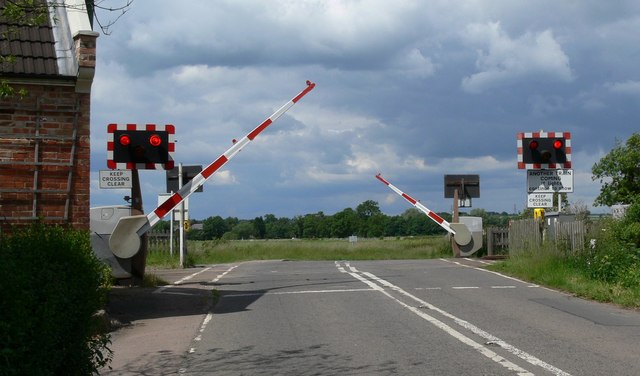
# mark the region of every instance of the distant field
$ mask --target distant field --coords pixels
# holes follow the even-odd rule
[[[314,240],[302,239],[280,240],[259,240],[225,241],[221,240],[209,241],[187,241],[187,264],[192,265],[201,264],[224,263],[251,260],[283,259],[292,260],[366,260],[389,259],[423,259],[445,257],[450,257],[452,253],[451,246],[445,237],[439,236],[376,239],[360,239],[356,242],[351,242],[347,239],[324,239]],[[179,256],[176,246],[173,257],[169,253],[168,246],[164,247],[157,246],[150,248],[147,264],[153,267],[179,267]]]

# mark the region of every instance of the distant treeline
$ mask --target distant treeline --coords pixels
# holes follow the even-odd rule
[[[374,238],[386,236],[411,236],[445,234],[445,230],[417,209],[411,208],[399,215],[389,216],[382,213],[377,202],[372,200],[366,200],[354,209],[347,208],[332,215],[327,215],[321,212],[288,218],[268,214],[250,220],[231,217],[225,219],[219,216],[213,216],[200,221],[192,219],[187,236],[189,240],[207,240],[220,239],[227,240],[250,239],[333,238],[344,238],[354,235],[367,238]],[[484,227],[493,226],[506,226],[514,216],[506,213],[487,212],[483,209],[472,209],[467,215],[482,217]],[[169,230],[169,222],[162,222],[153,230],[162,232]],[[451,213],[437,213],[450,223],[451,219]]]

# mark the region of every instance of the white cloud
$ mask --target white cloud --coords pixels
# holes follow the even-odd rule
[[[230,170],[218,170],[215,174],[207,183],[213,185],[232,185],[237,184],[236,177],[232,174]],[[205,167],[207,166],[202,166]]]
[[[451,173],[462,173],[471,171],[480,172],[487,172],[503,170],[511,170],[516,167],[515,158],[514,161],[499,161],[493,156],[480,156],[473,158],[466,158],[456,157],[439,160],[437,164],[431,167],[433,170],[440,171],[448,171]]]
[[[629,80],[624,82],[610,83],[605,84],[605,87],[610,91],[614,93],[634,95],[635,96],[640,95],[640,81]]]
[[[561,46],[555,39],[552,32],[548,30],[537,33],[528,32],[516,39],[510,38],[503,30],[499,22],[493,22],[485,24],[469,24],[463,36],[469,44],[477,48],[478,56],[476,62],[476,67],[479,72],[466,77],[462,81],[462,88],[466,91],[472,93],[479,93],[496,87],[514,84],[532,78],[540,78],[568,82],[573,80],[573,74],[571,70],[568,57],[563,51]]]
[[[436,70],[436,66],[429,57],[424,56],[422,52],[417,48],[413,48],[407,53],[397,58],[394,64],[396,70],[408,77],[422,79],[432,76]]]

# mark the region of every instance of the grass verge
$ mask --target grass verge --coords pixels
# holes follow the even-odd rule
[[[190,265],[201,264],[226,263],[251,260],[269,260],[276,259],[299,260],[363,260],[394,259],[424,259],[444,257],[450,257],[452,253],[451,248],[446,238],[440,236],[428,237],[371,239],[360,240],[352,243],[345,239],[300,240],[296,239],[286,240],[212,241],[188,241],[186,263]],[[147,264],[154,267],[175,268],[179,266],[179,256],[176,251],[172,257],[166,249],[156,247],[151,248],[147,260]]]
[[[640,309],[640,287],[625,287],[616,283],[608,283],[590,278],[584,264],[580,263],[575,257],[563,255],[563,254],[543,247],[539,250],[520,253],[513,255],[508,259],[491,265],[488,269],[548,287],[560,290],[588,299],[615,304],[628,308]]]

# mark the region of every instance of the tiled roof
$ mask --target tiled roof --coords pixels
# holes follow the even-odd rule
[[[59,74],[52,26],[48,17],[45,25],[33,26],[25,26],[7,22],[4,18],[0,17],[0,55],[4,57],[12,56],[16,59],[12,62],[5,62],[0,65],[0,75],[4,75],[55,76]],[[4,8],[6,0],[0,0],[0,9]]]

